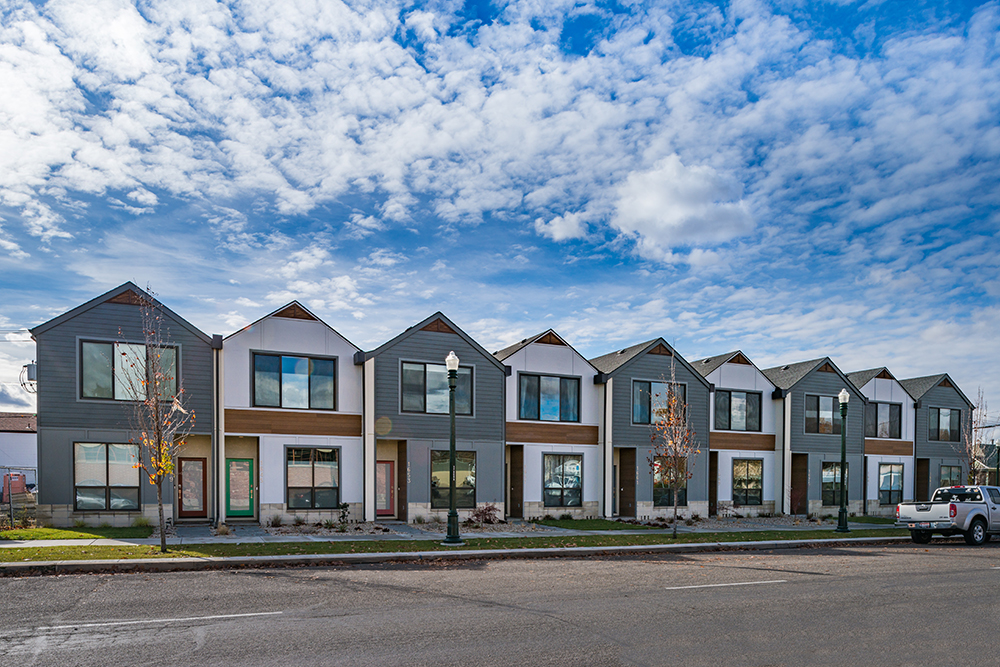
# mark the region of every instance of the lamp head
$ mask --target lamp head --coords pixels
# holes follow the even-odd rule
[[[838,396],[840,404],[847,405],[849,401],[850,395],[846,388],[843,388],[840,392]]]
[[[457,371],[459,366],[459,358],[455,355],[454,351],[451,351],[445,360],[445,363],[448,371]]]

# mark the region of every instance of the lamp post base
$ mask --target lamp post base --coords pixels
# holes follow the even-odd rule
[[[448,516],[448,528],[447,535],[442,544],[449,545],[463,545],[459,532],[459,518],[456,510],[450,510]]]
[[[838,516],[838,525],[834,532],[841,533],[847,533],[851,532],[849,528],[848,529],[847,512],[845,508],[840,508]]]

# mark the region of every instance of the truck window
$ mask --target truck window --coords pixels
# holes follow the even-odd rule
[[[993,503],[1000,504],[1000,490],[993,488],[988,488],[987,491]]]
[[[936,491],[931,502],[949,502],[953,501],[962,502],[982,502],[982,495],[979,488],[957,487],[951,488],[943,488]]]

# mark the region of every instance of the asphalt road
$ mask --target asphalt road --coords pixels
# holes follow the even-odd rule
[[[0,580],[0,664],[5,665],[533,665],[915,665],[998,665],[1000,592],[1000,544],[976,548],[949,544],[583,559],[560,559],[153,574],[81,575]]]

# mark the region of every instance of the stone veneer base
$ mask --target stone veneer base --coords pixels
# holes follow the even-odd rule
[[[599,518],[599,501],[584,501],[581,507],[550,507],[546,506],[541,502],[523,502],[523,516],[527,519],[539,519],[543,518],[547,515],[558,519],[561,515],[568,514],[572,515],[574,519],[584,519]]]

